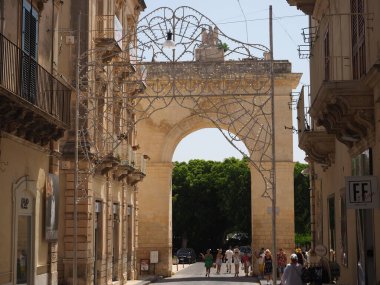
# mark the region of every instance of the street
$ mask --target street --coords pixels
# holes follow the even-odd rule
[[[222,265],[221,274],[216,274],[216,269],[212,267],[210,277],[205,277],[205,268],[203,262],[198,262],[181,269],[183,265],[178,265],[179,271],[169,278],[161,279],[154,282],[155,283],[168,284],[175,285],[180,284],[184,284],[185,281],[187,285],[196,284],[217,284],[221,285],[234,284],[234,285],[251,283],[249,284],[260,284],[256,277],[245,277],[243,272],[241,269],[240,272],[239,277],[234,277],[234,273],[226,273],[226,265],[224,262]],[[231,271],[234,272],[234,269]]]

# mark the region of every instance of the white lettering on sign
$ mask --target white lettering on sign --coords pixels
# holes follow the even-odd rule
[[[350,177],[346,177],[346,200],[348,208],[366,209],[371,208],[375,208],[379,206],[379,198],[377,186],[377,181],[376,177],[372,176],[352,176]]]

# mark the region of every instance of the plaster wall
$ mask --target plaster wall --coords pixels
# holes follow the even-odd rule
[[[13,200],[12,185],[22,177],[27,175],[31,185],[36,189],[34,218],[34,241],[33,245],[34,255],[33,262],[35,267],[34,274],[35,277],[48,272],[48,244],[45,239],[44,235],[45,223],[44,225],[45,205],[45,178],[48,171],[49,159],[47,150],[33,145],[29,143],[11,136],[2,133],[0,140],[1,161],[7,163],[0,173],[1,188],[0,213],[0,239],[2,242],[0,244],[0,283],[10,282],[13,280],[15,256],[13,256],[13,249],[16,238],[13,234],[13,226],[15,223],[13,209],[15,206]]]

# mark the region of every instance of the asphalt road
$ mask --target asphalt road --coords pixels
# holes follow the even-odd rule
[[[200,284],[213,284],[226,285],[231,284],[235,285],[244,284],[260,284],[257,278],[251,277],[245,277],[243,271],[240,270],[239,277],[234,277],[234,273],[226,273],[226,266],[224,262],[221,269],[221,274],[216,274],[216,269],[212,268],[211,271],[210,277],[205,277],[205,268],[203,262],[197,262],[175,273],[176,274],[169,278],[160,279],[154,282],[155,283],[167,284],[174,285],[187,284],[185,285]],[[234,272],[234,267],[231,271]],[[178,266],[181,267],[181,265]]]

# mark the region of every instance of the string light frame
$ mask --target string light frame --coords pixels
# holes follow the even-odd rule
[[[271,149],[273,133],[272,118],[273,114],[272,103],[273,82],[272,77],[274,73],[283,71],[281,64],[274,65],[270,57],[270,49],[260,44],[249,44],[230,38],[217,28],[217,25],[201,13],[188,6],[184,6],[173,9],[166,7],[158,8],[144,17],[138,22],[134,34],[134,25],[123,37],[123,50],[115,50],[113,44],[88,50],[79,60],[83,62],[80,66],[79,122],[79,158],[86,162],[87,168],[81,172],[80,181],[81,199],[87,198],[87,192],[84,182],[98,171],[100,165],[112,157],[116,158],[126,151],[125,143],[138,122],[151,117],[154,113],[176,104],[211,122],[218,129],[231,145],[250,161],[264,179],[265,185],[262,196],[271,199],[274,180],[273,165],[273,153]],[[169,30],[175,43],[175,49],[166,49],[163,44],[167,39]],[[249,156],[236,145],[237,141],[243,141],[249,152]],[[201,51],[208,51],[207,57],[202,58]]]
[[[175,104],[212,123],[235,149],[245,156],[262,177],[265,184],[262,196],[271,200],[272,208],[272,232],[273,252],[276,252],[276,192],[274,92],[274,73],[290,73],[290,64],[286,61],[273,61],[273,44],[272,7],[270,6],[270,26],[269,30],[270,48],[257,44],[248,44],[231,38],[222,33],[215,24],[203,14],[186,5],[173,10],[167,7],[159,8],[145,16],[138,23],[128,22],[129,29],[117,43],[113,42],[95,46],[80,55],[80,37],[78,41],[78,52],[76,86],[77,93],[75,127],[75,140],[74,243],[76,251],[77,221],[77,203],[88,198],[88,182],[91,177],[106,167],[123,166],[125,153],[129,161],[131,148],[135,151],[140,147],[131,144],[136,125],[154,114]],[[175,43],[175,49],[166,49],[163,44],[167,39],[169,30]],[[76,284],[77,257],[74,253],[73,264],[73,283]],[[236,141],[243,141],[248,150],[249,156],[237,146]],[[273,281],[276,282],[276,258],[274,256]],[[140,167],[133,160],[132,168]]]

